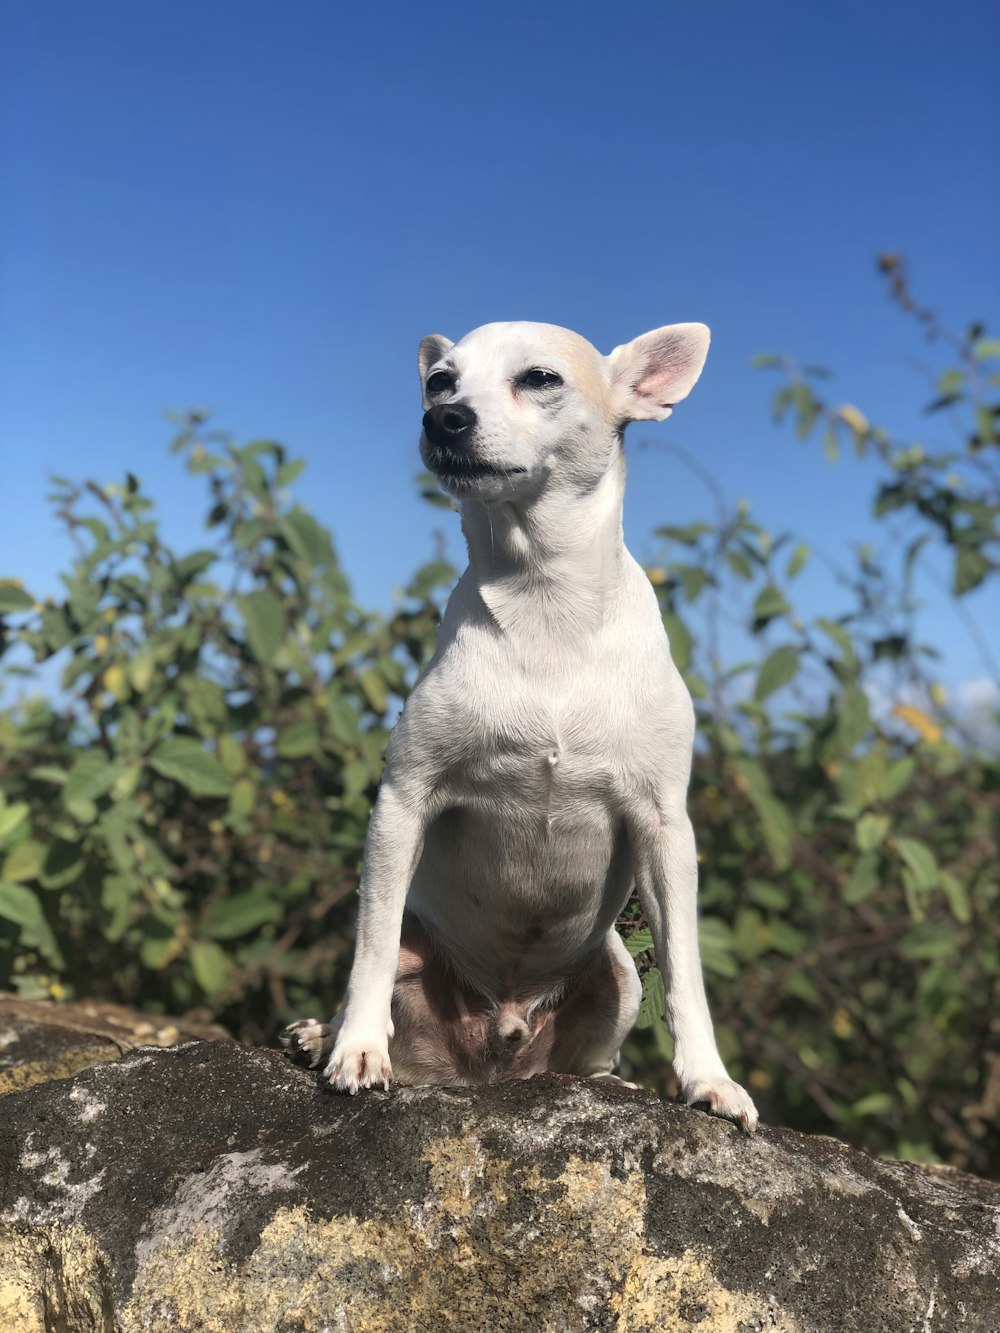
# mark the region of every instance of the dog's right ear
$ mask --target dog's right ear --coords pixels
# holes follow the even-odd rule
[[[433,365],[443,357],[454,344],[452,341],[442,335],[433,334],[425,336],[419,345],[418,362],[422,386],[426,379],[428,372]]]

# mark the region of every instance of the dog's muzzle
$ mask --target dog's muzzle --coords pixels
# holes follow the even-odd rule
[[[428,410],[423,417],[424,438],[421,444],[421,454],[425,463],[453,493],[468,492],[469,488],[486,479],[505,479],[508,485],[512,475],[519,474],[524,470],[517,467],[500,467],[477,456],[477,414],[469,407],[460,403],[436,405]]]

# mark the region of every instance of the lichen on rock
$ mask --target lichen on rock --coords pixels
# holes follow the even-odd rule
[[[4,1097],[5,1132],[0,1143],[0,1330],[87,1333],[271,1333],[472,1331],[695,1330],[699,1333],[875,1333],[879,1330],[994,1333],[1000,1326],[1000,1187],[956,1175],[871,1159],[836,1142],[763,1127],[751,1140],[727,1123],[622,1087],[554,1075],[482,1089],[401,1089],[351,1098],[335,1096],[275,1053],[199,1041],[171,1049],[149,1049]]]

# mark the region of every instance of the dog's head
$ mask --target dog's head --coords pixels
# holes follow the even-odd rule
[[[591,487],[606,473],[619,447],[622,428],[632,420],[661,420],[691,391],[701,372],[709,346],[709,329],[698,323],[664,326],[617,348],[606,358],[581,336],[554,325],[517,322],[484,325],[455,343],[440,335],[427,335],[420,344],[419,363],[425,406],[420,455],[448,492],[460,499],[497,500],[532,497],[552,482]]]

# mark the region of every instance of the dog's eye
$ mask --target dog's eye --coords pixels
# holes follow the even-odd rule
[[[455,379],[449,372],[439,371],[432,374],[426,382],[426,389],[429,396],[453,391],[455,386]]]
[[[533,388],[549,388],[558,386],[563,383],[561,376],[554,372],[539,368],[534,368],[525,372],[521,379],[523,385]]]

